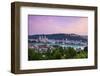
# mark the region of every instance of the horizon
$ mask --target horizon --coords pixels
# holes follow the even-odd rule
[[[48,35],[59,34],[71,34],[78,35],[80,34],[70,33],[53,33],[51,34],[32,34],[35,35]],[[82,36],[89,36],[87,35],[79,35]],[[30,36],[32,35],[27,35]]]
[[[38,34],[36,35],[41,34],[58,34],[56,33],[60,34],[58,33],[63,34],[71,34],[84,35],[88,35],[88,18],[86,17],[82,17],[68,16],[57,16],[43,15],[28,15],[28,35],[34,35]]]

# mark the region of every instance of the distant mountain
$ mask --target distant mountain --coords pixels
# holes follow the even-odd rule
[[[45,37],[49,39],[53,39],[60,40],[64,39],[73,40],[78,40],[87,41],[88,37],[89,36],[84,35],[86,36],[82,35],[72,34],[74,33],[70,34],[67,34],[59,33],[57,34],[43,34],[31,35],[28,36],[29,39],[38,39],[41,35],[41,37]]]

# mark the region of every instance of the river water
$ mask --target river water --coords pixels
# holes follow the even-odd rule
[[[29,43],[30,46],[37,46],[41,45],[54,46],[55,45],[67,48],[67,47],[71,47],[75,49],[80,48],[82,49],[87,46],[82,45],[78,45],[70,44],[59,44],[47,43],[48,44],[42,43]]]

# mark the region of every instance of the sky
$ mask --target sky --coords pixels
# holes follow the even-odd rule
[[[87,35],[88,33],[88,17],[82,17],[68,16],[54,16],[46,15],[48,16],[44,15],[28,15],[28,35],[44,34],[48,34],[63,33],[68,34],[72,33],[82,35]]]

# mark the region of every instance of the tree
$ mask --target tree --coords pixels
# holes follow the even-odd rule
[[[28,49],[28,60],[41,60],[42,57],[41,53],[35,52],[35,49]]]
[[[54,59],[61,59],[61,53],[58,48],[57,48],[53,50],[52,57]]]
[[[65,51],[65,58],[68,58],[66,59],[70,58],[74,58],[75,57],[77,53],[74,49],[75,48],[68,47]]]
[[[87,58],[88,57],[88,53],[85,51],[83,50],[79,52],[75,57],[76,58]]]
[[[88,47],[86,47],[85,46],[84,51],[88,52]]]

